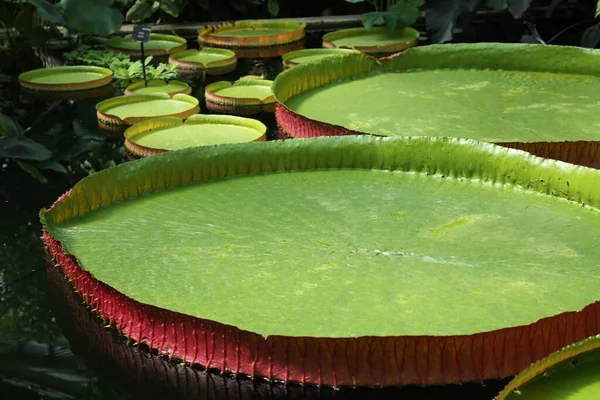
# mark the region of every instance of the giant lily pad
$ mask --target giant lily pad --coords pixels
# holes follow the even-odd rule
[[[412,28],[408,27],[395,30],[393,34],[389,35],[385,27],[376,27],[371,29],[363,28],[353,28],[336,31],[325,34],[322,39],[322,45],[326,48],[341,48],[354,49],[366,53],[374,55],[391,54],[413,46],[417,44],[419,36],[419,32]]]
[[[600,172],[481,142],[442,138],[379,138],[366,136],[212,146],[168,152],[115,167],[85,178],[47,210],[41,212],[45,240],[55,260],[90,307],[128,337],[172,358],[206,367],[285,381],[330,385],[395,385],[478,381],[512,375],[550,353],[600,331],[598,293],[600,249]]]
[[[594,336],[566,347],[537,362],[514,378],[498,396],[496,400],[586,400],[600,398],[600,336]]]
[[[250,115],[257,114],[261,112],[274,112],[276,107],[276,102],[272,93],[271,88],[274,81],[264,80],[241,79],[232,83],[227,81],[223,81],[215,82],[206,86],[205,90],[206,106],[210,111],[240,115]]]
[[[317,60],[334,55],[344,54],[346,53],[355,51],[356,50],[338,48],[330,49],[324,48],[320,49],[304,49],[300,50],[292,51],[283,55],[282,58],[284,68],[289,68],[296,65]]]
[[[198,39],[200,43],[223,47],[251,47],[249,48],[281,45],[301,40],[304,36],[305,24],[290,20],[245,20],[232,23],[227,23],[215,25],[208,25],[199,30],[199,34]]]
[[[187,48],[187,43],[185,39],[179,36],[162,34],[151,34],[148,42],[144,43],[144,52],[146,56],[160,56],[184,50]],[[109,39],[104,43],[107,50],[119,52],[132,55],[141,56],[140,43],[131,39],[131,35],[126,35],[128,36],[120,37],[116,36]]]
[[[177,64],[177,68],[180,72],[189,71],[196,71],[201,70],[210,75],[217,75],[229,73],[235,70],[237,63],[236,54],[231,50],[206,47],[200,50],[196,50],[192,49],[172,54],[169,59],[169,63],[173,64]]]
[[[25,72],[20,74],[18,78],[21,86],[31,90],[42,91],[63,91],[70,92],[101,87],[105,87],[112,82],[113,73],[110,69],[96,66],[61,66],[63,67],[43,68]]]
[[[120,96],[105,100],[97,104],[96,107],[99,124],[104,127],[131,125],[149,119],[169,116],[173,116],[181,118],[186,118],[195,114],[200,111],[199,103],[197,99],[191,96],[184,94],[176,94],[171,97],[166,93],[150,93],[148,94],[138,94]]]
[[[142,81],[138,81],[131,84],[125,89],[125,95],[136,94],[162,93],[166,93],[171,96],[179,93],[186,94],[191,93],[191,88],[187,83],[175,80],[166,81],[164,80],[154,79],[146,82]]]
[[[201,115],[197,114],[187,119],[184,123],[180,118],[172,117],[159,118],[141,122],[132,126],[125,131],[125,146],[132,154],[142,157],[160,153],[171,150],[177,150],[190,147],[212,145],[228,143],[240,143],[266,140],[266,126],[259,121],[247,118],[224,115]]]
[[[330,58],[299,66],[284,72],[276,78],[273,90],[280,105],[277,114],[279,126],[291,137],[350,134],[450,136],[477,139],[525,149],[539,155],[596,167],[600,165],[598,150],[600,139],[597,118],[596,94],[600,88],[600,52],[581,48],[517,44],[458,44],[415,47],[391,58],[378,60],[358,54]]]

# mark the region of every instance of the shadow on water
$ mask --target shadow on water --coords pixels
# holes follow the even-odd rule
[[[40,236],[39,210],[50,205],[78,181],[90,174],[127,161],[122,134],[99,130],[94,105],[108,96],[75,100],[61,100],[33,97],[21,92],[17,80],[3,75],[0,84],[0,131],[9,129],[31,141],[27,161],[0,153],[0,321],[0,399],[52,398],[57,399],[156,399],[413,399],[491,399],[502,387],[504,382],[476,383],[452,386],[423,388],[418,387],[379,389],[332,389],[279,384],[220,375],[178,364],[152,354],[142,347],[132,346],[110,331],[106,330],[75,294],[60,271],[52,265],[46,270],[46,256]],[[200,99],[203,113],[207,113],[204,103],[204,85],[220,80],[233,80],[245,75],[264,75],[266,79],[273,79],[282,69],[280,58],[240,59],[236,71],[224,76],[210,76],[184,77],[193,87],[192,95]],[[276,126],[273,113],[254,116],[268,126],[268,139],[276,139]],[[319,47],[314,37],[309,47]],[[114,88],[113,96],[121,94],[121,89]]]

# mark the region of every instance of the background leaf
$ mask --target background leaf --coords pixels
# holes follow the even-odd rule
[[[67,22],[69,28],[74,29],[79,33],[96,35],[107,36],[119,30],[124,20],[123,15],[117,10],[112,7],[112,0],[61,0],[60,4],[64,11],[64,17]]]
[[[125,19],[127,21],[132,21],[143,20],[149,18],[152,14],[152,2],[145,0],[137,0],[135,4],[128,10]]]
[[[177,0],[164,0],[160,1],[160,9],[166,13],[174,17],[178,17],[179,15],[180,6],[181,6]]]
[[[372,29],[375,25],[381,25],[385,23],[385,22],[381,14],[381,12],[372,12],[364,14],[363,13],[362,20],[363,26],[368,29]]]
[[[583,34],[581,38],[580,46],[587,48],[596,48],[600,41],[600,31],[596,25],[595,25],[586,29]]]
[[[57,7],[45,0],[30,0],[30,3],[37,7],[37,11],[40,17],[45,20],[55,23],[66,27],[67,23],[61,11]]]
[[[280,9],[279,1],[277,0],[268,0],[268,8],[269,12],[272,17],[276,17],[279,13]]]
[[[528,9],[530,1],[528,0],[507,0],[508,9],[513,16],[517,19],[521,18],[524,12]]]
[[[12,158],[27,160],[41,161],[49,159],[52,154],[45,146],[32,140],[27,138],[5,137],[0,137],[0,158]]]

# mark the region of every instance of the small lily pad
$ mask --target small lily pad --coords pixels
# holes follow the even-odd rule
[[[392,36],[389,35],[384,27],[376,27],[371,29],[363,28],[353,28],[336,31],[325,34],[322,39],[322,45],[326,48],[343,48],[354,49],[366,53],[374,55],[391,54],[413,46],[417,44],[419,36],[419,32],[412,28],[397,29]]]
[[[110,69],[96,66],[61,66],[63,67],[43,68],[25,72],[19,75],[18,79],[22,87],[32,90],[41,91],[54,91],[69,92],[81,90],[85,90],[105,86],[112,82],[113,77],[113,73]]]
[[[204,70],[209,75],[219,75],[231,72],[236,69],[237,61],[236,54],[231,50],[206,47],[200,50],[192,49],[174,53],[169,58],[169,63],[176,64],[179,72]]]
[[[273,81],[265,80],[253,80],[243,79],[233,83],[225,81],[221,81],[210,84],[205,88],[206,108],[212,111],[240,115],[250,115],[257,114],[261,112],[275,112],[276,103],[271,88]]]
[[[175,80],[168,81],[158,80],[151,80],[147,81],[147,87],[143,81],[134,82],[125,89],[125,95],[137,94],[160,93],[166,93],[172,96],[179,93],[183,94],[187,94],[191,93],[191,87],[187,83]]]
[[[120,96],[105,100],[96,105],[97,115],[99,123],[102,127],[109,128],[113,128],[125,125],[132,125],[139,122],[150,119],[168,116],[175,116],[181,118],[186,118],[192,116],[200,111],[199,103],[197,99],[191,96],[184,94],[176,94],[171,97],[166,93],[153,93],[151,94],[139,94]]]
[[[187,48],[187,41],[183,38],[175,35],[155,34],[151,34],[148,42],[144,43],[144,52],[146,56],[158,56],[165,55],[184,50]],[[131,39],[131,34],[124,37],[112,37],[105,42],[105,48],[108,50],[119,52],[131,55],[141,56],[140,43]]]
[[[172,117],[159,118],[141,122],[136,124],[125,131],[125,146],[129,152],[139,157],[143,157],[168,151],[191,147],[231,143],[241,143],[266,140],[266,126],[259,121],[247,118],[225,115],[205,115],[197,114],[187,119],[184,123],[180,118]]]

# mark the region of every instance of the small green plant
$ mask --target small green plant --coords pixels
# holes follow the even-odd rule
[[[134,81],[143,79],[143,68],[141,60],[134,61],[127,55],[121,53],[105,50],[84,49],[75,50],[65,54],[65,59],[71,64],[82,63],[110,68],[114,74],[114,79],[121,87],[125,87]],[[151,62],[153,57],[149,56],[145,60],[147,79],[157,79],[170,80],[178,77],[175,64],[169,64],[161,63],[152,66]]]
[[[371,29],[377,25],[384,25],[389,36],[391,36],[396,29],[401,29],[405,27],[412,26],[416,21],[420,14],[419,8],[424,4],[424,0],[346,0],[348,3],[355,3],[366,2],[371,4],[375,9],[375,11],[367,13],[362,16],[362,23],[367,29]]]
[[[98,50],[82,48],[77,49],[64,54],[65,60],[66,61],[71,64],[79,62],[82,62],[89,65],[108,67],[115,61],[129,60],[129,56],[122,53],[105,50]]]
[[[128,59],[124,60],[116,60],[111,63],[110,66],[114,73],[114,79],[120,83],[121,87],[125,87],[134,81],[143,79],[143,68],[142,61],[138,60],[134,62]],[[151,64],[152,56],[145,58],[146,72],[147,79],[158,79],[169,80],[178,77],[178,74],[176,70],[176,64],[170,64],[160,63],[155,66]]]

